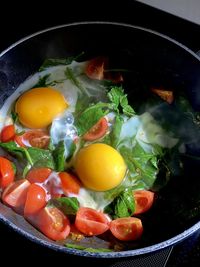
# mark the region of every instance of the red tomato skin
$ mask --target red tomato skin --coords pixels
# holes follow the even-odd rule
[[[114,83],[118,83],[123,82],[123,78],[121,74],[119,72],[111,71],[108,70],[109,66],[109,62],[108,58],[103,56],[99,56],[90,60],[87,65],[85,72],[87,76],[91,79],[102,80],[109,80],[113,82]]]
[[[139,218],[131,217],[127,217],[125,218],[119,218],[115,220],[111,221],[110,226],[110,230],[114,236],[118,239],[122,241],[131,241],[136,240],[140,238],[143,232],[143,228],[141,220]]]
[[[173,91],[169,90],[166,90],[158,88],[152,88],[151,91],[156,94],[165,101],[170,104],[172,104],[172,103],[174,100],[174,96]]]
[[[108,58],[100,56],[95,58],[94,58],[89,61],[87,65],[86,70],[85,72],[88,77],[92,79],[100,80],[104,79],[104,71],[108,64]]]
[[[52,171],[50,168],[46,168],[40,167],[42,168],[34,168],[29,171],[26,176],[26,179],[31,183],[42,183],[48,178]]]
[[[4,127],[1,132],[0,138],[1,142],[8,142],[14,140],[15,134],[15,128],[13,124],[9,124],[11,125],[4,126]]]
[[[24,215],[26,216],[37,213],[40,210],[45,207],[46,203],[47,203],[46,198],[46,192],[42,187],[34,183],[30,185],[27,192],[27,196],[24,209]]]
[[[14,181],[15,174],[11,161],[9,161],[9,160],[5,158],[0,156],[0,188],[4,189],[6,187]]]
[[[154,200],[154,192],[152,192],[148,190],[138,190],[133,192],[133,196],[135,200],[135,210],[133,214],[134,215],[142,214],[142,213],[146,212],[152,207]]]
[[[101,118],[87,133],[83,135],[83,139],[86,141],[93,141],[99,139],[105,135],[108,128],[108,123],[106,119],[107,118]]]
[[[98,235],[102,234],[108,230],[109,228],[109,221],[105,214],[102,213],[90,208],[81,207],[78,211],[76,215],[75,224],[76,227],[79,231],[88,236]]]
[[[81,184],[76,176],[72,174],[65,172],[61,172],[60,171],[59,176],[61,180],[62,188],[64,192],[67,196],[71,194],[75,194],[76,195],[78,194],[81,187]]]
[[[2,196],[2,200],[4,204],[10,207],[14,210],[19,214],[23,214],[24,212],[24,208],[26,200],[28,189],[30,187],[30,183],[26,179],[22,179],[15,182],[14,182],[4,189]]]
[[[70,232],[70,223],[67,217],[58,209],[54,207],[46,207],[42,209],[37,213],[33,215],[26,216],[26,219],[34,226],[46,236],[50,239],[57,241],[66,239]]]

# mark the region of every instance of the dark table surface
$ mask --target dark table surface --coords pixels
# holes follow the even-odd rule
[[[44,4],[41,8],[41,2],[34,1],[34,6],[28,2],[24,5],[17,4],[16,9],[12,14],[8,11],[16,8],[9,3],[4,1],[1,5],[1,12],[7,12],[7,19],[0,17],[0,52],[13,43],[26,36],[33,33],[46,28],[62,24],[79,21],[111,21],[122,22],[141,26],[152,29],[167,35],[173,38],[187,46],[195,52],[200,51],[200,26],[168,14],[161,11],[131,0],[115,1],[86,1],[72,1],[69,5],[69,1],[57,1]],[[39,266],[43,263],[45,264],[54,262],[63,263],[69,266],[69,262],[73,262],[75,258],[55,252],[34,243],[26,239],[4,225],[0,223],[0,240],[1,248],[0,252],[2,256],[8,255],[9,266],[12,263],[23,265],[30,263]],[[193,238],[191,238],[175,246],[173,249],[166,266],[200,266],[200,242],[199,233]],[[98,266],[98,262],[96,260],[80,259],[76,259],[76,263],[80,260],[82,266]],[[102,261],[99,266],[110,266],[110,262]],[[23,255],[26,255],[26,261]]]

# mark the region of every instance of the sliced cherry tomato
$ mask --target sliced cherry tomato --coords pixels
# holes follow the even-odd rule
[[[52,171],[51,169],[47,168],[34,168],[32,169],[27,173],[26,178],[30,183],[42,183],[48,178]]]
[[[122,241],[127,241],[136,240],[140,238],[143,232],[143,228],[141,220],[139,218],[131,217],[127,217],[125,218],[119,218],[115,220],[111,221],[110,226],[110,230],[114,236],[118,239]]]
[[[108,68],[109,62],[107,57],[104,57],[100,56],[102,57],[97,57],[89,61],[88,65],[87,65],[85,73],[89,78],[99,80],[103,80],[103,79],[112,81],[114,83],[118,83],[123,81],[123,77],[122,76],[119,72],[117,72],[106,70]]]
[[[21,179],[9,185],[3,192],[2,196],[2,200],[4,203],[5,204],[14,209],[17,213],[22,214],[23,214],[27,195],[28,189],[30,186],[30,182],[25,179]]]
[[[90,60],[86,68],[86,74],[89,78],[94,79],[100,80],[104,79],[104,71],[108,64],[108,58],[104,57],[97,57],[91,60]]]
[[[27,216],[36,213],[43,208],[44,208],[47,202],[46,199],[46,191],[40,186],[36,184],[31,184],[31,185],[28,189],[27,196],[25,204],[24,211],[25,216]]]
[[[88,236],[99,235],[103,233],[109,229],[109,221],[105,214],[101,212],[99,212],[91,208],[81,207],[76,214],[75,225],[79,231]]]
[[[134,215],[143,213],[149,210],[153,204],[154,198],[154,193],[150,191],[146,190],[138,190],[133,192],[133,196],[135,200],[135,210]]]
[[[15,129],[14,125],[10,124],[12,125],[8,125],[3,128],[1,132],[1,137],[0,135],[1,142],[8,142],[14,140],[15,134]]]
[[[92,141],[100,138],[104,136],[108,128],[108,124],[106,119],[105,118],[101,118],[87,133],[83,135],[83,139],[87,141]]]
[[[13,166],[12,167],[12,162],[7,159],[3,157],[0,157],[0,188],[4,188],[3,189],[14,181],[15,172]]]
[[[21,135],[16,135],[14,140],[18,145],[22,147],[26,147],[30,146],[40,148],[44,148],[44,149],[48,147],[49,143],[50,137],[46,131],[42,130],[30,130]]]
[[[81,185],[78,179],[72,174],[65,172],[60,172],[59,174],[60,180],[61,178],[62,188],[63,190],[66,195],[73,194],[78,194],[80,189]]]
[[[50,207],[47,206],[34,215],[32,215],[26,216],[26,219],[38,229],[45,235],[49,238],[56,241],[65,239],[69,234],[70,232],[70,224],[68,219],[60,210],[55,207]]]
[[[158,89],[156,88],[152,88],[151,91],[156,94],[161,98],[170,104],[173,102],[174,98],[173,92],[169,90]]]

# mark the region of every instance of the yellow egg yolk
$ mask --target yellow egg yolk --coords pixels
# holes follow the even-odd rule
[[[78,176],[84,185],[88,188],[97,191],[104,191],[109,190],[115,187],[121,183],[125,176],[126,170],[126,165],[122,157],[119,152],[110,146],[105,144],[99,143],[95,143],[97,144],[92,144],[85,147],[80,150],[77,155],[75,161],[75,170]]]
[[[61,113],[66,109],[68,105],[63,95],[58,91],[52,88],[48,87],[35,88],[28,91],[22,94],[17,101],[15,106],[15,110],[19,117],[19,121],[25,126],[29,128],[43,128],[47,127],[51,123],[55,116]]]

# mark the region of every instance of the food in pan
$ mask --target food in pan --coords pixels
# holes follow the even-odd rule
[[[7,100],[0,111],[1,146],[0,167],[0,177],[1,199],[4,204],[10,207],[21,215],[40,231],[49,238],[56,241],[61,241],[69,247],[78,247],[72,243],[78,241],[78,237],[102,236],[116,240],[124,241],[134,241],[143,237],[143,221],[141,215],[149,212],[156,201],[156,196],[159,192],[159,174],[167,178],[162,181],[160,186],[166,185],[170,170],[165,156],[175,151],[179,153],[184,152],[184,146],[179,135],[165,127],[154,116],[154,108],[147,108],[141,112],[131,104],[124,88],[126,81],[123,74],[123,70],[109,68],[109,59],[105,57],[97,57],[87,61],[79,62],[74,60],[52,59],[46,60],[37,73],[25,80]],[[172,90],[161,88],[147,88],[150,98],[155,100],[161,105],[176,105]],[[73,236],[77,240],[68,244],[66,240],[70,240]],[[134,92],[134,87],[129,90]]]

